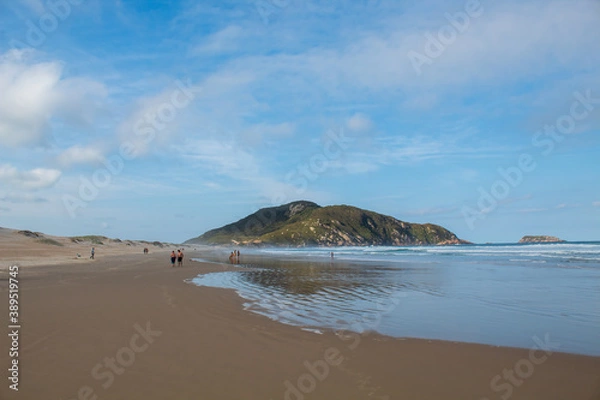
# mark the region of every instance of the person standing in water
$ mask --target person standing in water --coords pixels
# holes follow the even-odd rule
[[[171,261],[172,267],[175,267],[176,255],[174,249],[171,253]]]

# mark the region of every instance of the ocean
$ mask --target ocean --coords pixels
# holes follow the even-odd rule
[[[244,299],[246,309],[283,323],[294,325],[317,333],[325,329],[373,332],[400,338],[421,338],[526,348],[530,348],[539,340],[548,339],[560,346],[558,351],[600,356],[600,242],[576,243],[464,245],[458,246],[390,247],[289,248],[241,249],[242,256],[234,271],[204,274],[190,281],[195,285],[234,289]],[[227,263],[230,249],[209,251],[200,261]]]

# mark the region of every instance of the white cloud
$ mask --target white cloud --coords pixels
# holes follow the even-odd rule
[[[292,134],[295,128],[291,123],[249,125],[243,121],[245,117],[255,116],[258,111],[268,109],[267,105],[259,103],[251,93],[250,86],[256,79],[253,71],[235,71],[226,69],[215,72],[196,84],[188,80],[176,81],[158,94],[139,98],[135,107],[128,117],[118,128],[118,137],[121,142],[128,141],[134,145],[140,155],[147,154],[155,148],[162,148],[175,140],[181,140],[184,136],[194,138],[208,138],[213,132],[234,131],[243,134],[277,135],[284,136]],[[179,99],[187,104],[181,107],[175,107],[176,114],[172,120],[165,121],[158,117],[159,128],[154,127],[150,121],[163,107],[173,105],[172,98],[175,91],[180,91]],[[192,98],[185,98],[181,91],[181,84],[185,85]]]
[[[517,212],[524,213],[549,212],[555,210],[569,209],[573,209],[581,207],[581,205],[579,204],[570,204],[562,203],[552,207],[544,207],[534,208],[536,207],[530,208],[516,210],[519,211]]]
[[[208,170],[212,170],[218,174],[242,180],[249,180],[254,178],[260,176],[260,170],[258,162],[254,156],[248,152],[244,150],[233,141],[224,138],[220,140],[216,139],[206,139],[188,140],[183,147],[184,151],[184,156],[190,160],[194,161],[199,165]]]
[[[600,55],[590,53],[589,49],[594,48],[594,39],[600,32],[597,16],[600,9],[596,1],[549,1],[486,5],[484,14],[480,18],[471,21],[470,27],[447,46],[439,56],[431,59],[432,63],[423,65],[421,75],[417,74],[407,55],[410,50],[423,54],[427,40],[424,34],[429,33],[435,36],[441,27],[449,24],[444,18],[421,28],[407,30],[408,24],[397,24],[402,27],[387,36],[370,36],[339,54],[337,61],[348,76],[367,87],[382,88],[389,86],[429,87],[444,91],[443,85],[471,85],[476,82],[485,82],[495,86],[539,76],[540,72],[546,73],[566,67],[582,70],[596,66]],[[553,60],[552,65],[547,64],[549,59]]]
[[[185,109],[195,100],[197,89],[187,82],[175,81],[172,85],[156,95],[139,98],[134,110],[125,121],[120,124],[117,130],[119,139],[122,143],[127,142],[133,146],[137,155],[143,155],[147,153],[153,148],[166,145],[173,140],[180,131],[180,126]]]
[[[2,95],[0,99],[0,143],[11,146],[33,143],[39,143],[48,127],[48,114],[53,110],[56,97],[54,90],[60,78],[60,65],[55,63],[43,63],[29,66],[24,62],[28,52],[14,50],[0,57],[0,91]]]
[[[262,160],[233,140],[225,139],[205,139],[189,140],[184,143],[182,156],[188,160],[193,168],[197,168],[204,171],[211,172],[221,177],[227,177],[242,184],[243,189],[249,189],[256,195],[264,199],[269,204],[280,204],[300,198],[322,198],[324,194],[298,187],[285,180],[286,173],[281,174],[279,179],[263,169]],[[242,189],[239,184],[235,184],[236,189]]]
[[[348,119],[346,123],[348,128],[352,131],[357,132],[362,132],[371,129],[373,123],[369,117],[361,113],[357,113]]]
[[[478,171],[474,169],[462,168],[459,173],[459,178],[466,182],[473,182],[477,180],[479,176],[479,171]]]
[[[594,202],[591,204],[595,207],[600,207],[600,201],[596,201],[598,202]]]
[[[378,139],[378,142],[381,147],[381,152],[380,159],[382,163],[392,164],[409,162],[410,163],[419,162],[432,159],[440,159],[452,157],[467,158],[485,158],[495,156],[505,153],[513,154],[514,149],[509,146],[497,145],[489,145],[476,141],[473,136],[473,131],[469,129],[465,129],[461,132],[459,131],[436,136],[423,134],[417,134],[409,136],[389,136]]]
[[[27,6],[29,8],[36,13],[40,15],[44,13],[45,12],[45,8],[43,4],[42,0],[20,0],[20,2]]]
[[[233,51],[238,48],[238,41],[241,37],[243,32],[239,26],[231,25],[209,36],[199,45],[190,51],[191,55],[195,56],[199,55],[214,54]]]
[[[371,172],[377,170],[379,166],[376,160],[370,160],[366,158],[362,158],[361,160],[357,160],[352,157],[344,159],[329,161],[328,164],[328,168],[335,169],[340,169],[344,171],[349,174],[361,174]]]
[[[431,109],[438,104],[439,99],[437,95],[429,93],[417,93],[402,103],[402,106],[408,109],[417,110],[424,110],[426,111]]]
[[[43,203],[48,202],[48,199],[40,196],[35,195],[31,193],[16,193],[12,192],[0,197],[0,201],[11,203],[19,204],[24,203]]]
[[[384,157],[389,162],[413,162],[448,156],[454,151],[456,146],[454,140],[442,139],[435,140],[430,137],[423,136],[405,137],[400,136],[398,137],[390,137],[382,140]]]
[[[391,23],[383,25],[377,33],[358,31],[346,44],[331,40],[335,47],[321,46],[299,53],[239,58],[230,67],[237,71],[258,71],[266,80],[275,77],[305,94],[319,86],[331,96],[347,97],[349,92],[364,97],[365,92],[359,89],[381,92],[399,89],[410,99],[413,95],[425,97],[407,100],[407,107],[426,109],[440,102],[442,94],[457,94],[457,86],[469,90],[478,90],[483,83],[497,88],[510,83],[528,82],[532,79],[566,70],[582,74],[591,70],[597,71],[600,64],[600,53],[590,51],[597,46],[596,39],[600,34],[600,26],[597,22],[600,6],[598,2],[589,0],[573,1],[552,0],[520,3],[515,1],[485,5],[484,15],[472,21],[469,28],[428,64],[423,66],[421,75],[417,74],[407,54],[412,50],[423,54],[428,32],[434,35],[448,22],[443,16],[445,11],[449,13],[460,11],[460,7],[453,9],[444,4],[434,20],[423,19],[420,15],[406,13]]]
[[[57,162],[64,167],[69,167],[78,164],[95,164],[99,162],[104,158],[102,149],[95,147],[86,147],[75,145],[63,151],[57,158]]]
[[[244,144],[255,145],[261,144],[265,140],[271,138],[279,139],[293,136],[296,129],[295,125],[291,123],[270,124],[264,123],[259,123],[242,130],[240,137]]]
[[[41,189],[53,186],[57,182],[61,175],[59,170],[52,169],[38,168],[27,171],[20,171],[16,168],[10,165],[5,164],[0,166],[0,181],[8,185],[19,189],[30,190]]]
[[[359,174],[374,171],[380,168],[395,165],[408,165],[417,164],[429,160],[440,160],[452,158],[472,159],[490,157],[507,152],[513,152],[513,149],[497,146],[491,147],[480,145],[473,141],[471,135],[467,131],[434,136],[419,134],[408,136],[403,135],[378,137],[368,144],[354,144],[346,151],[343,158],[329,162],[329,168],[341,169],[350,174]],[[466,181],[472,181],[478,177],[478,171],[463,168],[458,175],[454,176]]]
[[[43,144],[50,129],[50,123],[53,117],[60,117],[69,122],[91,122],[93,111],[97,106],[93,100],[107,96],[103,85],[83,78],[62,78],[63,66],[61,62],[36,62],[34,58],[36,53],[30,50],[11,50],[0,56],[0,111],[0,143],[9,147]]]
[[[459,209],[456,207],[434,207],[430,208],[425,208],[410,210],[404,213],[407,215],[416,216],[428,216],[437,215],[450,214],[454,213]]]
[[[535,213],[546,212],[550,210],[551,209],[545,208],[528,208],[524,209],[521,209],[517,210],[517,212],[526,214]]]

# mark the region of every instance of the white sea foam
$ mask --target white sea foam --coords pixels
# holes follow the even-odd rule
[[[562,243],[540,244],[510,245],[472,245],[450,246],[413,246],[391,247],[387,246],[320,248],[309,248],[289,249],[273,248],[257,250],[257,253],[291,257],[301,257],[311,259],[321,259],[329,257],[330,252],[334,251],[334,259],[353,260],[386,260],[390,258],[410,258],[418,256],[465,257],[504,258],[509,257],[513,258],[526,257],[526,259],[543,257],[565,262],[581,261],[600,262],[600,243]]]

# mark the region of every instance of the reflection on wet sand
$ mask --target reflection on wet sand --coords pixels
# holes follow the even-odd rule
[[[193,282],[198,285],[235,289],[246,301],[246,308],[285,323],[309,327],[339,329],[378,314],[377,326],[362,326],[355,329],[373,329],[392,336],[452,340],[518,347],[528,346],[528,340],[541,331],[552,332],[568,351],[600,355],[597,333],[600,328],[600,311],[596,306],[600,300],[597,284],[600,274],[596,246],[586,244],[555,248],[512,246],[485,246],[451,249],[426,248],[412,249],[337,249],[334,260],[323,249],[283,250],[287,254],[267,254],[263,251],[246,252],[236,265],[236,271],[197,276]],[[227,259],[227,253],[214,253],[203,259],[221,263]],[[576,265],[570,260],[577,257]]]
[[[391,283],[385,279],[385,271],[381,271],[376,268],[361,267],[349,263],[339,262],[304,262],[284,260],[264,259],[255,259],[243,265],[247,270],[242,271],[242,279],[253,285],[258,285],[269,290],[279,290],[283,293],[291,295],[311,295],[321,293],[325,293],[330,297],[346,298],[351,295],[361,298],[365,295],[378,295],[387,294],[392,290],[397,290],[407,286],[400,282]]]

